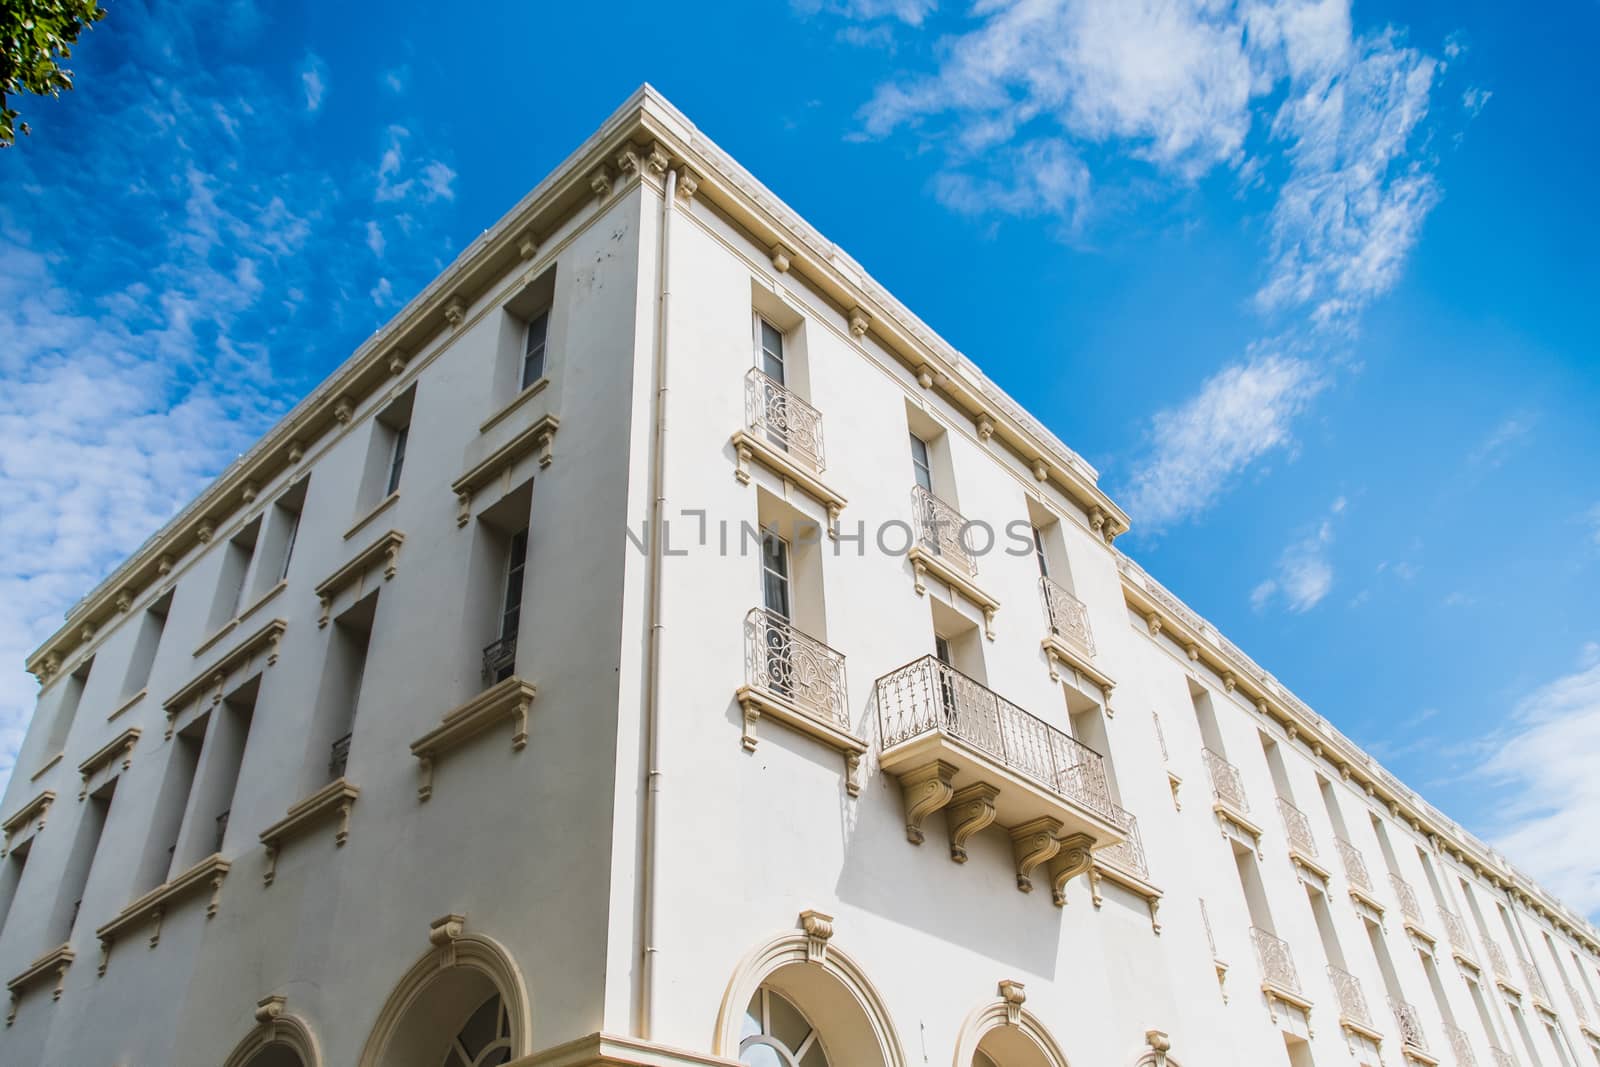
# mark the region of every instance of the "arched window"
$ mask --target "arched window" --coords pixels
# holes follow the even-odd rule
[[[819,1034],[802,1012],[779,993],[764,985],[751,997],[742,1025],[738,1059],[751,1067],[829,1067],[829,1061]]]
[[[484,1001],[468,1019],[452,1042],[441,1067],[500,1067],[512,1059],[512,1046],[509,1017],[500,994],[496,993]]]

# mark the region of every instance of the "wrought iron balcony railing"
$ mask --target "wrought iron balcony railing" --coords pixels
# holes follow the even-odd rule
[[[1095,655],[1096,649],[1087,611],[1086,605],[1061,584],[1045,576],[1040,577],[1040,587],[1052,633],[1076,646],[1091,657]]]
[[[1423,922],[1420,904],[1412,887],[1399,874],[1391,873],[1390,879],[1405,918],[1419,925]]]
[[[1470,957],[1473,951],[1470,936],[1465,922],[1457,915],[1446,907],[1440,906],[1439,911],[1440,918],[1448,939],[1455,950]]]
[[[1373,888],[1362,854],[1359,849],[1342,837],[1337,837],[1336,844],[1347,878],[1351,885],[1369,895],[1373,894]]]
[[[1282,818],[1289,843],[1297,851],[1311,858],[1317,857],[1317,849],[1309,820],[1305,814],[1283,797],[1277,797],[1277,804]]]
[[[1113,803],[1113,821],[1126,835],[1124,841],[1105,847],[1097,852],[1097,858],[1106,861],[1143,880],[1148,880],[1148,869],[1136,818],[1132,813]]]
[[[1457,1067],[1476,1067],[1475,1056],[1472,1051],[1469,1037],[1463,1029],[1446,1023],[1446,1033]]]
[[[1491,1046],[1490,1050],[1495,1062],[1495,1067],[1517,1067],[1516,1061],[1511,1055],[1497,1047]]]
[[[886,749],[900,742],[937,730],[979,749],[997,762],[1112,822],[1115,816],[1101,755],[931,655],[914,661],[879,679],[876,684],[881,743]]]
[[[1420,1015],[1415,1007],[1404,1001],[1391,999],[1391,1005],[1403,1043],[1425,1053],[1427,1049],[1426,1039],[1422,1029]]]
[[[332,743],[330,747],[329,774],[330,778],[339,778],[345,775],[347,768],[352,735],[347,733]]]
[[[485,686],[497,684],[514,674],[517,643],[517,634],[513,633],[486,646],[482,654],[482,675]]]
[[[1252,926],[1251,936],[1264,981],[1290,993],[1300,995],[1301,988],[1288,943],[1266,930]]]
[[[924,551],[937,556],[953,567],[971,576],[977,573],[976,557],[965,538],[967,520],[951,505],[919,485],[914,485],[912,491],[914,510],[916,542]]]
[[[1590,1022],[1590,1017],[1588,1009],[1578,990],[1568,982],[1564,982],[1568,999],[1572,1004],[1580,1021],[1586,1024]]]
[[[1354,975],[1329,964],[1327,972],[1336,995],[1342,1017],[1363,1026],[1370,1028],[1373,1024],[1359,979]]]
[[[801,631],[782,615],[764,608],[754,608],[745,616],[746,679],[749,685],[782,698],[807,715],[835,729],[850,730],[844,655]]]
[[[1529,993],[1536,999],[1549,1006],[1550,1001],[1546,987],[1538,970],[1530,960],[1520,954],[1518,958],[1520,968],[1526,980]]]
[[[1503,949],[1491,938],[1485,937],[1485,947],[1490,960],[1491,966],[1496,977],[1505,981],[1510,981],[1511,975]]]
[[[745,377],[746,424],[748,428],[804,466],[819,474],[825,469],[821,414],[787,387],[757,368],[750,368]]]
[[[1203,760],[1211,780],[1215,798],[1243,813],[1248,813],[1249,808],[1240,773],[1238,769],[1217,752],[1208,748],[1203,750]]]

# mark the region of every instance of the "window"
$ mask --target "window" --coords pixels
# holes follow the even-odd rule
[[[397,492],[404,464],[409,425],[403,425],[393,432],[388,476],[384,496]]]
[[[63,750],[72,725],[76,717],[93,664],[92,656],[72,672],[64,682],[60,697],[60,702],[52,719],[45,758],[51,758]]]
[[[752,1067],[828,1067],[828,1058],[816,1029],[796,1007],[779,993],[764,986],[758,989],[748,1005],[741,1031],[739,1061]]]
[[[440,1067],[500,1067],[512,1059],[509,1017],[501,997],[497,994],[487,999],[469,1018],[450,1045]]]
[[[278,576],[279,580],[286,580],[296,541],[300,522],[300,514],[297,510],[289,518]]]
[[[4,931],[11,906],[14,901],[31,850],[32,838],[30,837],[9,851],[7,855],[0,859],[0,934]]]
[[[1041,577],[1046,578],[1050,577],[1043,538],[1040,528],[1034,524],[1031,528],[1037,566]]]
[[[306,792],[346,773],[354,721],[357,715],[379,592],[374,590],[336,618],[328,629],[329,643],[318,691],[315,719],[311,733],[303,786]]]
[[[509,545],[504,599],[500,623],[500,637],[505,638],[515,637],[519,631],[528,539],[528,529],[524,528],[513,535]]]
[[[930,455],[927,442],[915,433],[910,433],[909,437],[912,457],[914,476],[916,484],[929,493],[933,491]]]
[[[256,602],[280,583],[286,581],[296,542],[310,476],[303,478],[280,495],[268,512],[264,521],[263,544],[259,553],[260,559],[252,585],[252,596]]]
[[[544,377],[548,331],[549,310],[545,309],[530,317],[525,328],[520,384],[521,388],[525,389]]]
[[[789,561],[789,546],[774,530],[768,528],[762,532],[762,568],[763,604],[771,612],[788,621],[791,616]]]
[[[88,797],[81,809],[81,817],[53,907],[47,944],[52,947],[68,940],[73,930],[109,812],[116,781],[114,779]]]
[[[768,376],[781,384],[786,384],[786,373],[784,349],[784,333],[764,317],[758,315],[756,319],[757,327],[757,366]]]
[[[216,592],[209,621],[209,632],[214,633],[237,616],[241,607],[246,580],[256,548],[262,521],[258,517],[234,535],[224,547]]]
[[[953,666],[950,642],[945,636],[935,634],[935,654],[937,659],[947,666]]]
[[[124,681],[122,697],[126,701],[145,688],[150,677],[172,602],[173,594],[170,590],[144,611],[141,619],[128,669]]]

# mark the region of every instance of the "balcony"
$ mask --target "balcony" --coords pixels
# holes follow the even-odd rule
[[[1466,1032],[1461,1028],[1446,1023],[1447,1038],[1457,1067],[1476,1067],[1475,1055],[1472,1051],[1470,1040]]]
[[[1288,1007],[1291,1017],[1298,1013],[1298,1021],[1308,1030],[1311,1004],[1302,991],[1289,944],[1265,929],[1252,927],[1250,932],[1262,978],[1262,990],[1266,997],[1274,1023],[1278,1023],[1279,1005]]]
[[[1391,1004],[1403,1045],[1403,1053],[1408,1060],[1430,1067],[1438,1064],[1439,1060],[1428,1052],[1419,1014],[1415,1007],[1404,1001],[1391,999]]]
[[[973,582],[978,570],[975,553],[967,541],[967,521],[952,505],[917,484],[912,487],[913,517],[913,542],[907,554],[912,565],[917,595],[924,595],[929,574],[942,581],[978,606],[984,616],[986,637],[994,640],[993,619],[1000,603]]]
[[[1521,997],[1521,990],[1512,977],[1504,951],[1491,937],[1484,937],[1485,948],[1498,986],[1505,991],[1515,996]]]
[[[1092,902],[1098,909],[1103,901],[1099,886],[1102,879],[1110,881],[1144,898],[1150,914],[1153,933],[1158,934],[1162,931],[1158,916],[1162,892],[1150,882],[1146,858],[1136,816],[1113,802],[1112,809],[1115,823],[1125,836],[1124,841],[1105,846],[1094,853],[1090,876]]]
[[[745,374],[745,426],[733,434],[731,441],[736,457],[735,477],[742,484],[750,483],[752,459],[784,481],[795,484],[828,509],[830,537],[835,535],[834,528],[847,499],[819,479],[825,468],[821,413],[781,383],[754,367]]]
[[[1532,962],[1520,954],[1518,958],[1519,966],[1527,984],[1527,989],[1537,1004],[1548,1008],[1550,1004],[1550,999],[1545,985],[1539,972]]]
[[[1372,883],[1362,853],[1353,844],[1341,837],[1336,837],[1336,845],[1349,885],[1349,892],[1359,911],[1367,918],[1374,922],[1381,922],[1384,911],[1384,907],[1374,894]]]
[[[1277,797],[1277,804],[1284,827],[1291,859],[1302,878],[1310,877],[1322,890],[1326,888],[1331,873],[1318,861],[1318,852],[1310,822],[1306,815],[1285,798]]]
[[[757,745],[756,726],[762,716],[770,717],[843,753],[846,763],[846,790],[851,797],[860,794],[859,764],[868,744],[851,731],[844,655],[801,631],[781,615],[763,608],[754,608],[744,618],[745,684],[735,692],[743,712],[744,733],[741,741],[745,751],[754,751]]]
[[[1248,818],[1249,806],[1240,771],[1219,753],[1208,748],[1203,750],[1203,761],[1212,785],[1214,811],[1222,821],[1225,829],[1231,826],[1248,837],[1251,846],[1258,849],[1263,830]]]
[[[1436,939],[1423,925],[1422,910],[1415,892],[1408,882],[1399,875],[1391,872],[1390,879],[1402,912],[1404,926],[1408,933],[1418,940],[1425,943],[1426,948],[1430,953]]]
[[[880,766],[900,780],[905,800],[907,838],[917,845],[924,841],[923,820],[931,813],[945,808],[953,860],[966,862],[965,841],[992,822],[1004,827],[1011,835],[1019,890],[1032,891],[1032,873],[1047,861],[1056,903],[1062,906],[1066,882],[1091,868],[1091,851],[1119,844],[1127,839],[1108,789],[1101,755],[931,656],[925,656],[877,680],[875,690],[881,746]]]
[[[1474,958],[1472,945],[1467,926],[1461,917],[1441,905],[1439,911],[1440,919],[1452,948],[1452,954],[1457,961],[1475,971],[1478,969]]]
[[[1096,648],[1086,605],[1064,586],[1044,575],[1039,578],[1041,597],[1050,629],[1041,643],[1050,667],[1052,681],[1060,681],[1061,667],[1079,674],[1100,690],[1108,702],[1115,682],[1095,665]]]
[[[1495,1062],[1495,1067],[1518,1067],[1516,1061],[1511,1055],[1497,1047],[1491,1046],[1490,1050]]]
[[[1381,1044],[1382,1036],[1372,1020],[1359,979],[1354,975],[1329,964],[1327,973],[1340,1009],[1340,1025],[1348,1032],[1365,1039],[1375,1045]]]

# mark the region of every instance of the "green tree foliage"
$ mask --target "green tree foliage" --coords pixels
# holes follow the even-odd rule
[[[104,17],[105,11],[96,0],[0,0],[0,148],[12,146],[18,125],[23,134],[31,132],[27,122],[17,123],[19,113],[10,106],[10,97],[19,93],[56,96],[73,87],[72,72],[61,67],[58,60],[70,57],[70,48],[84,28]]]

